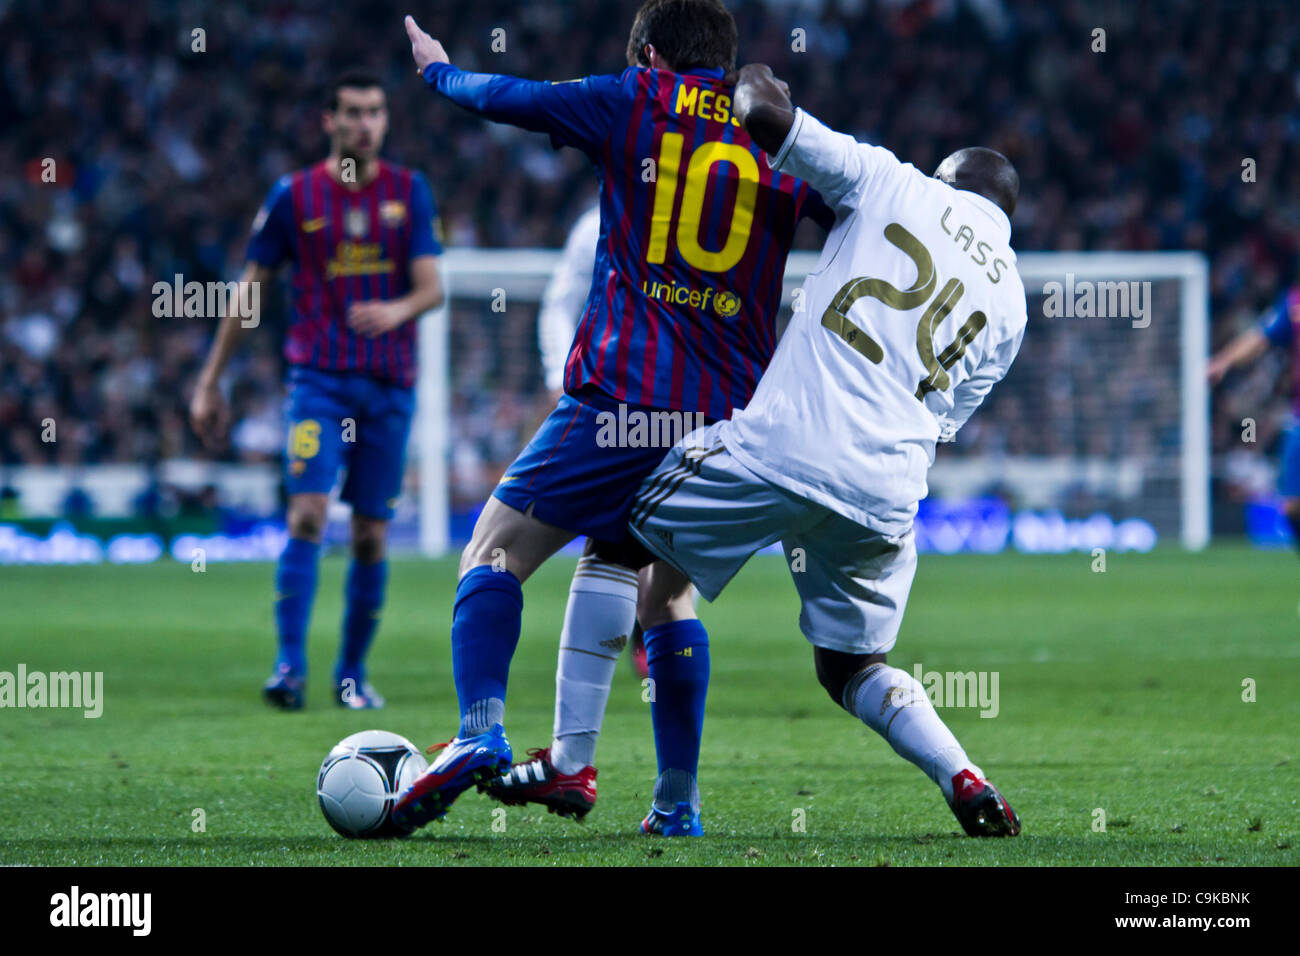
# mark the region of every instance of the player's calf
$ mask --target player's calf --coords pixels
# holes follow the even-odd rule
[[[522,583],[538,565],[574,536],[570,533],[551,527],[493,498],[487,502],[477,522],[470,545],[464,550],[454,604],[451,640],[454,679],[461,713],[460,738],[478,736],[504,721],[505,700],[510,664],[520,636],[523,604]]]
[[[1300,497],[1287,496],[1282,499],[1281,509],[1292,531],[1296,546],[1300,548]]]
[[[708,636],[701,622],[694,617],[648,627],[645,634],[648,656],[652,723],[659,769],[654,791],[653,809],[642,825],[642,832],[666,835],[699,835],[699,795],[697,778],[710,665]],[[666,823],[683,805],[694,815],[684,828]]]
[[[885,654],[857,655],[816,647],[815,653],[818,678],[836,702],[886,739],[898,754],[916,765],[940,787],[946,801],[968,834],[974,836],[1016,836],[1020,830],[1020,821],[1004,798],[987,780],[937,714],[923,686],[911,674],[885,664]]]
[[[349,567],[344,589],[345,601],[339,656],[335,671],[335,698],[337,703],[351,709],[377,709],[384,707],[384,700],[365,679],[365,662],[376,634],[385,598],[388,570],[384,557],[388,523],[386,519],[367,517],[354,512],[352,519],[352,539],[353,559]]]
[[[305,700],[306,652],[307,631],[317,586],[320,546],[327,496],[320,494],[296,494],[290,496],[287,521],[290,537],[277,561],[275,580],[275,613],[278,647],[275,671],[263,686],[263,697],[272,706],[287,710],[302,709]]]

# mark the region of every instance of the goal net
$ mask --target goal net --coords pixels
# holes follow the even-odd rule
[[[1208,391],[1204,375],[1208,342],[1208,268],[1199,253],[1106,253],[1023,253],[1017,263],[1028,297],[1029,328],[1016,364],[952,444],[940,445],[916,526],[919,549],[942,551],[1148,550],[1159,542],[1197,550],[1208,544],[1210,524]],[[394,528],[394,543],[439,556],[469,535],[475,513],[550,406],[543,379],[536,325],[539,301],[560,255],[554,250],[451,250],[442,261],[449,303],[422,318],[418,415],[409,450],[407,483]],[[813,253],[792,253],[786,270],[784,325],[793,293],[816,261]]]

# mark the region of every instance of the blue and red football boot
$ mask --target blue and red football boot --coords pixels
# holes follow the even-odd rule
[[[693,810],[689,802],[679,802],[671,813],[666,813],[653,806],[647,816],[640,824],[640,829],[643,834],[670,837],[698,837],[703,835],[700,813]]]
[[[452,802],[469,787],[499,776],[510,767],[512,753],[502,725],[498,723],[485,733],[463,739],[459,738],[428,748],[429,753],[442,751],[426,771],[399,796],[391,812],[391,818],[398,827],[409,830],[421,827],[431,821],[445,816]]]
[[[305,700],[305,677],[290,670],[289,665],[282,663],[277,666],[276,670],[264,684],[262,693],[265,701],[271,706],[285,710],[299,710],[303,708]]]

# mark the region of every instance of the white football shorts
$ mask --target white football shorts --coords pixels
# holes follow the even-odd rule
[[[721,422],[683,437],[639,488],[630,517],[630,530],[651,552],[688,576],[707,600],[713,601],[754,553],[780,539],[801,602],[800,629],[814,646],[855,654],[885,653],[894,646],[917,565],[913,531],[889,537],[864,527],[823,506],[765,481],[736,460],[717,437]]]

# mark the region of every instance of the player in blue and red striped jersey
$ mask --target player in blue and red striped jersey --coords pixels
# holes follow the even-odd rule
[[[459,792],[499,776],[512,759],[503,724],[508,667],[520,635],[522,583],[544,560],[580,533],[589,538],[570,593],[561,643],[554,743],[514,770],[515,788],[504,791],[508,777],[490,789],[498,798],[541,802],[556,811],[582,817],[595,801],[594,749],[618,653],[639,616],[658,703],[653,716],[661,768],[646,832],[698,832],[698,796],[694,784],[709,665],[707,635],[695,614],[689,581],[664,563],[651,565],[638,589],[639,557],[626,537],[626,521],[636,487],[668,450],[653,435],[613,434],[612,422],[675,421],[687,431],[743,408],[772,355],[785,261],[800,218],[834,221],[821,199],[797,178],[775,174],[730,111],[731,89],[723,76],[735,64],[737,25],[720,0],[648,0],[638,11],[628,43],[628,71],[557,84],[460,71],[451,66],[440,44],[406,18],[414,58],[426,82],[444,97],[487,118],[549,134],[554,147],[573,146],[587,155],[599,178],[600,227],[591,290],[567,361],[563,398],[511,467],[484,508],[461,560],[452,629],[452,655],[461,716],[459,732],[425,774],[398,798],[392,815],[400,825],[419,826],[444,814]]]
[[[1292,367],[1294,400],[1291,419],[1284,436],[1278,486],[1283,511],[1293,532],[1296,544],[1300,548],[1300,328],[1300,284],[1285,289],[1254,326],[1238,335],[1209,360],[1207,371],[1210,384],[1217,386],[1231,369],[1254,362],[1272,347],[1287,349]]]
[[[284,176],[275,184],[254,223],[241,288],[261,288],[284,262],[292,262],[292,319],[285,338],[284,355],[289,367],[288,542],[279,559],[275,583],[279,649],[274,671],[263,690],[267,702],[288,710],[303,706],[306,671],[305,644],[329,495],[342,469],[347,473],[341,497],[352,505],[351,538],[353,557],[347,576],[341,647],[334,675],[336,702],[355,710],[384,705],[365,677],[365,658],[377,627],[385,593],[387,528],[401,487],[405,448],[413,413],[416,370],[416,317],[443,301],[435,257],[443,251],[435,234],[436,211],[429,186],[422,174],[379,159],[388,121],[385,96],[377,77],[354,70],[336,79],[322,123],[331,143],[330,156],[315,165]],[[193,427],[210,446],[219,441],[229,416],[218,382],[247,324],[232,307],[222,319],[190,404]]]

